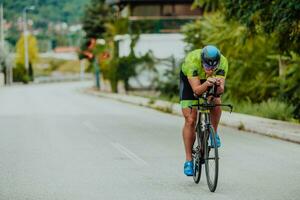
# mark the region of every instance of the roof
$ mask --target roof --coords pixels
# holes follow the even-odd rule
[[[55,53],[64,53],[77,52],[78,48],[77,50],[77,47],[71,47],[59,46],[61,47],[56,47],[54,50]]]
[[[166,3],[180,3],[189,4],[193,3],[193,0],[107,0],[105,1],[109,4],[151,4],[155,3],[159,4]]]

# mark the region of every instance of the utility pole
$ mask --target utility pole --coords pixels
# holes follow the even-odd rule
[[[80,80],[83,81],[84,80],[85,72],[84,73],[85,67],[85,61],[86,60],[82,59],[80,61]]]
[[[1,15],[0,13],[1,17],[0,15],[1,19],[1,48],[2,46],[4,50],[4,44],[5,46],[4,41],[4,19],[3,14],[4,16],[3,9],[3,5],[2,3],[0,9]]]
[[[28,47],[27,34],[28,36],[27,27],[27,22],[26,13],[27,7],[25,7],[23,11],[23,29],[24,45],[25,61],[25,68],[28,73],[29,66],[28,51]]]
[[[5,43],[4,28],[4,13],[3,4],[1,4],[0,7],[0,35],[1,33],[0,40],[1,49],[3,52],[1,53],[5,54],[10,53],[6,51],[5,47]],[[7,66],[5,63],[5,75],[6,75],[5,79],[6,84],[11,84],[12,80],[12,66]],[[6,64],[7,55],[4,55],[4,64],[5,62]]]
[[[24,42],[25,59],[25,67],[28,73],[29,66],[29,62],[28,49],[28,38],[27,21],[27,10],[33,10],[36,8],[33,6],[28,6],[23,9],[23,26]]]

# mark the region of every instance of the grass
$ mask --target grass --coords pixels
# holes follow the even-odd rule
[[[170,97],[162,94],[158,96],[159,99],[172,102],[173,103],[179,103],[180,101],[179,96],[174,96]]]
[[[234,112],[242,113],[247,114],[273,119],[287,121],[295,122],[295,119],[293,119],[293,113],[294,107],[290,104],[276,100],[272,99],[269,99],[269,100],[261,102],[262,103],[253,103],[249,101],[224,101],[227,102],[231,102],[234,106]]]
[[[55,72],[66,73],[79,73],[80,71],[80,61],[78,60],[69,60],[44,58],[40,58],[34,65],[34,70],[35,76],[50,76],[52,72],[57,71]],[[87,69],[88,65],[87,61],[86,63],[85,61],[85,69]]]
[[[298,123],[300,122],[293,118],[293,112],[294,108],[291,104],[273,99],[266,100],[260,103],[253,103],[250,101],[245,101],[229,100],[224,98],[222,103],[231,103],[234,107],[234,112],[246,114],[263,117],[271,119],[282,120],[291,122]],[[149,104],[153,104],[157,100],[162,100],[169,101],[173,103],[179,103],[179,97],[177,96],[170,97],[165,95],[154,92],[141,92],[137,91],[130,94],[150,98]],[[239,129],[243,130],[245,125],[241,124]],[[222,109],[229,111],[229,109],[225,107]]]

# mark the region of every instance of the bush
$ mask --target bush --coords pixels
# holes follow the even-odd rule
[[[213,44],[219,47],[223,55],[227,57],[229,65],[229,69],[226,81],[226,95],[228,99],[237,99],[244,102],[239,104],[239,111],[251,114],[278,119],[289,119],[293,117],[300,120],[300,92],[299,88],[300,74],[300,56],[291,52],[282,59],[284,55],[278,55],[278,51],[272,47],[278,42],[274,34],[267,37],[262,33],[251,35],[247,27],[234,20],[229,21],[225,21],[222,13],[216,12],[205,16],[201,20],[188,24],[181,29],[185,35],[185,40],[189,45],[189,50],[200,48],[208,44]],[[278,62],[280,57],[283,62]],[[291,112],[291,108],[295,109]]]
[[[170,68],[166,70],[163,76],[166,79],[164,80],[158,80],[157,87],[156,89],[161,92],[161,96],[163,97],[167,97],[169,99],[167,100],[175,101],[175,99],[178,103],[179,99],[179,78],[180,68],[176,63],[174,57],[169,58],[167,61],[170,66]]]
[[[136,76],[136,66],[140,61],[134,54],[127,56],[118,58],[118,63],[117,69],[118,67],[117,74],[118,80],[123,80],[125,85],[125,89],[128,90],[129,90],[129,84],[128,82],[130,77]]]
[[[260,114],[265,117],[273,119],[284,120],[288,121],[289,120],[293,118],[293,116],[294,106],[290,104],[283,102],[277,101],[279,100],[273,100],[269,99],[268,101],[265,101],[259,104],[258,105]]]
[[[214,13],[202,18],[202,19],[193,23],[185,25],[182,30],[185,35],[185,41],[190,44],[190,50],[197,48],[203,48],[204,45],[211,44],[215,44],[221,51],[224,56],[228,59],[229,67],[226,83],[228,89],[227,91],[232,98],[245,100],[245,98],[250,98],[252,102],[261,102],[264,100],[274,97],[279,88],[275,78],[278,74],[277,60],[267,57],[274,54],[271,43],[274,42],[271,38],[267,38],[262,35],[257,35],[249,39],[246,27],[234,21],[226,22],[222,14],[220,13]]]
[[[13,67],[13,81],[15,82],[19,82],[28,83],[30,79],[27,73],[24,65],[18,63],[14,69]]]
[[[136,76],[137,74],[136,70],[137,66],[141,66],[146,69],[154,69],[154,66],[155,60],[151,52],[149,52],[144,55],[140,57],[137,57],[134,53],[130,53],[130,55],[122,57],[112,59],[109,63],[102,63],[101,66],[101,71],[105,79],[107,79],[110,81],[112,89],[113,92],[117,92],[117,84],[119,80],[120,80],[124,81],[125,87],[127,91],[131,88],[129,88],[129,83],[128,83],[130,78]]]
[[[287,69],[284,80],[280,80],[283,84],[283,90],[281,95],[284,100],[290,102],[295,106],[294,115],[296,119],[300,120],[300,89],[299,85],[300,81],[300,75],[299,70],[300,72],[300,57],[295,54],[291,53],[291,58],[288,62]]]
[[[260,103],[255,103],[253,104],[250,100],[241,102],[233,101],[234,109],[235,112],[239,112],[241,113],[259,116],[268,118],[273,119],[289,121],[293,119],[293,116],[294,106],[288,103],[279,101],[274,99],[269,99],[266,101],[264,101]]]
[[[63,60],[53,59],[52,60],[51,59],[49,63],[51,70],[51,71],[55,71],[61,66],[64,64],[65,64],[66,61]]]

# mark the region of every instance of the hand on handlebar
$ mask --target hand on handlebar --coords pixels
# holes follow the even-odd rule
[[[216,78],[216,85],[219,86],[221,85],[221,78]]]
[[[207,81],[207,84],[209,87],[214,85],[215,83],[216,85],[217,79],[215,78],[209,77],[211,78],[207,78],[206,83]]]
[[[221,84],[221,78],[211,77],[207,79],[207,80],[210,84],[214,84],[218,86]],[[211,86],[213,85],[209,85]]]
[[[212,96],[211,100],[212,99],[215,97],[219,97],[221,93],[220,94],[220,89],[219,89],[221,85],[221,79],[219,78],[213,77],[213,78],[211,77],[207,79],[208,85],[209,85],[208,92],[208,96]]]

